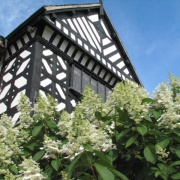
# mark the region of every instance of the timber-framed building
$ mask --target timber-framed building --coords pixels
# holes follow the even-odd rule
[[[13,117],[13,122],[16,122],[19,116],[17,108],[19,97],[22,92],[28,96],[33,104],[34,103],[40,91],[45,97],[48,94],[52,95],[59,103],[58,107],[59,111],[65,109],[70,112],[73,110],[86,85],[90,84],[93,90],[97,93],[101,94],[105,102],[108,93],[115,85],[118,82],[127,79],[141,84],[139,79],[124,47],[119,37],[101,3],[86,4],[47,6],[42,7],[5,38],[8,42],[6,48],[2,45],[6,50],[6,57],[1,59],[2,67],[0,79],[0,114],[5,113]]]

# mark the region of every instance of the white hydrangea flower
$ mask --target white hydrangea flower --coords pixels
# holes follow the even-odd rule
[[[44,144],[43,148],[46,152],[46,153],[43,158],[50,159],[48,158],[53,159],[55,159],[60,153],[61,155],[61,150],[59,148],[60,143],[61,145],[61,141],[57,141],[53,140],[49,137],[45,135],[44,134],[44,139],[43,146]]]
[[[22,167],[22,171],[20,171],[21,175],[20,179],[25,180],[41,180],[46,178],[41,174],[41,169],[39,167],[38,163],[33,160],[31,159],[33,158],[28,158],[30,159],[24,159],[24,161],[19,165]]]
[[[146,90],[145,89],[134,82],[125,80],[127,81],[119,83],[115,86],[115,87],[108,100],[106,104],[108,110],[109,107],[109,111],[116,108],[113,107],[116,106],[122,110],[126,110],[130,116],[131,120],[132,118],[138,125],[142,120],[145,115],[146,115],[149,110],[149,104],[147,103],[143,103],[142,105],[142,100],[146,98],[148,98],[148,94]]]
[[[155,98],[155,99],[157,102],[156,106],[158,107],[162,107],[169,108],[173,105],[173,96],[172,98],[173,92],[172,94],[171,88],[170,90],[165,82],[161,84],[156,88],[156,90],[153,95]]]

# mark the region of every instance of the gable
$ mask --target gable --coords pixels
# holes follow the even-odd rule
[[[137,75],[130,61],[128,56],[125,51],[122,44],[118,38],[118,36],[112,26],[106,14],[104,16],[100,16],[100,9],[96,7],[96,8],[88,12],[84,10],[74,11],[70,13],[64,12],[58,12],[56,9],[56,12],[52,11],[47,12],[45,18],[51,23],[57,27],[63,34],[69,38],[83,49],[87,53],[94,58],[115,75],[122,80],[127,79],[134,81],[141,84]],[[55,20],[52,20],[52,17],[56,17]]]

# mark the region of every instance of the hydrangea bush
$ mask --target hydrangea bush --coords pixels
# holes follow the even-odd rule
[[[65,180],[116,180],[120,179],[124,180],[133,179],[141,180],[148,179],[162,179],[166,180],[171,179],[180,179],[180,82],[178,77],[171,75],[169,83],[162,83],[155,91],[152,99],[148,94],[144,88],[131,81],[125,81],[117,84],[110,94],[106,103],[102,103],[102,99],[99,95],[95,94],[91,88],[87,86],[81,100],[71,114],[67,112],[56,112],[57,103],[50,95],[46,98],[39,96],[37,102],[32,108],[27,96],[22,96],[18,108],[20,115],[20,119],[16,124],[12,124],[11,118],[6,115],[2,116],[0,122],[0,179],[13,180],[41,180],[45,179],[54,180],[60,179]]]

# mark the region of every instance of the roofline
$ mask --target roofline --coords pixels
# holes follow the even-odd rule
[[[54,10],[66,9],[77,8],[82,8],[95,7],[99,7],[102,5],[98,3],[93,3],[95,4],[78,4],[64,5],[60,6],[62,5],[58,6],[45,6],[45,10],[49,11]]]
[[[110,19],[106,11],[104,9],[105,18],[107,19],[110,26],[113,30],[116,36],[115,39],[116,37],[117,41],[116,44],[117,42],[119,46],[120,44],[120,47],[123,51],[124,57],[125,55],[127,59],[124,60],[127,61],[130,61],[130,63],[128,62],[127,63],[126,65],[129,63],[130,67],[129,65],[130,71],[131,69],[133,74],[136,78],[135,81],[138,82],[142,87],[143,85],[138,75],[137,74],[135,69],[127,52],[123,44],[123,43],[120,38]]]
[[[40,8],[27,19],[23,22],[14,30],[8,35],[6,37],[7,41],[8,40],[10,39],[13,38],[14,33],[15,34],[23,28],[27,26],[31,26],[31,24],[33,24],[39,20],[39,18],[36,18],[45,12],[45,6],[43,6]]]
[[[13,35],[15,34],[23,28],[27,26],[31,26],[32,23],[32,25],[40,19],[38,18],[37,17],[41,15],[47,11],[59,10],[64,9],[69,10],[67,9],[78,8],[94,8],[92,7],[96,8],[101,6],[102,5],[98,3],[94,3],[92,4],[78,4],[62,5],[56,5],[58,6],[53,5],[47,6],[43,6],[40,8],[27,19],[23,22],[14,30],[8,35],[7,34],[6,39],[8,39],[8,40],[14,37]]]

